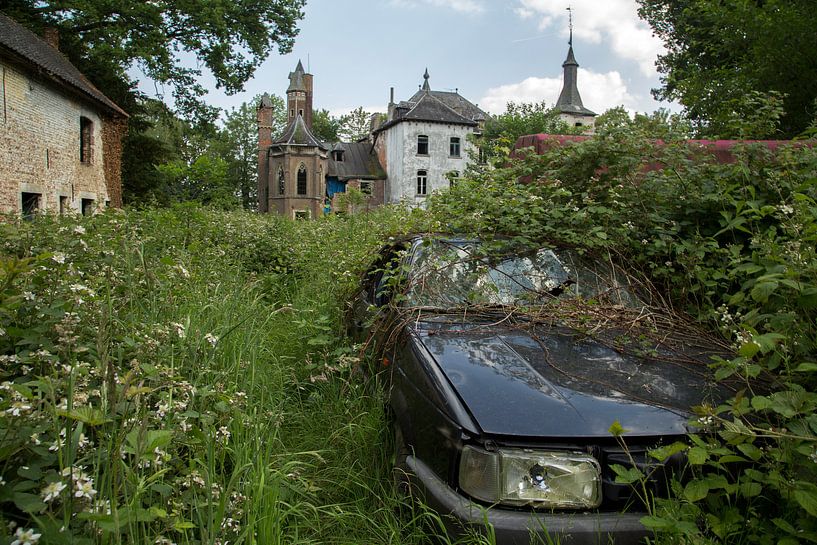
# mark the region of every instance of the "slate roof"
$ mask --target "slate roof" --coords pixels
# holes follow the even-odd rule
[[[323,150],[328,150],[329,148],[315,136],[306,124],[302,115],[298,114],[285,128],[282,134],[272,142],[272,145],[292,145],[317,147]]]
[[[429,94],[462,116],[477,122],[483,121],[487,118],[487,114],[478,107],[462,96],[458,92],[440,91],[429,90]],[[421,90],[409,99],[409,102],[417,102],[425,91]]]
[[[305,74],[303,67],[302,62],[299,60],[295,70],[289,74],[290,84],[286,92],[297,91],[306,91],[306,87],[303,78]]]
[[[356,179],[385,179],[387,175],[380,163],[371,143],[363,142],[354,143],[335,143],[331,151],[343,150],[343,161],[335,161],[331,152],[330,154],[326,175],[336,177],[341,180]]]
[[[100,91],[60,52],[35,34],[4,14],[0,13],[0,53],[4,50],[33,67],[39,74],[46,77],[59,85],[73,90],[90,99],[110,112],[127,118],[128,114]]]
[[[393,118],[378,128],[377,133],[403,121],[421,121],[450,124],[473,126],[477,126],[478,122],[462,115],[434,96],[432,91],[422,91],[411,98],[420,97],[416,100],[400,102],[395,109]]]
[[[569,113],[588,116],[595,116],[595,113],[584,107],[577,86],[577,72],[578,66],[573,50],[572,45],[570,45],[567,57],[562,66],[564,71],[563,82],[563,87],[555,107],[557,111],[564,113]]]

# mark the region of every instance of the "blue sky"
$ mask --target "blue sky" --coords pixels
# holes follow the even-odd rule
[[[207,101],[228,110],[264,91],[284,96],[288,74],[300,59],[315,78],[315,107],[329,109],[335,116],[362,105],[367,111],[385,111],[390,87],[394,87],[397,100],[409,98],[421,84],[423,71],[428,67],[432,89],[455,90],[491,113],[501,113],[507,100],[556,102],[561,85],[562,63],[566,55],[568,34],[567,7],[571,4],[574,16],[574,50],[580,66],[579,87],[585,106],[599,113],[620,103],[632,111],[652,111],[664,105],[653,101],[649,90],[659,84],[653,62],[662,46],[637,16],[635,0],[308,0],[293,52],[284,56],[274,53],[260,67],[244,92],[229,97],[213,89]]]

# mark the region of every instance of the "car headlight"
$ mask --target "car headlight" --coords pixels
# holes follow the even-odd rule
[[[519,506],[527,505],[546,508],[576,508],[585,509],[598,507],[601,502],[601,490],[600,467],[596,459],[591,456],[578,453],[521,449],[502,449],[490,452],[467,445],[462,452],[459,474],[460,488],[473,497],[488,502]]]

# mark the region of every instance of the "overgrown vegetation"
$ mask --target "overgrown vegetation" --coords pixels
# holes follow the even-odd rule
[[[698,408],[698,435],[692,436],[688,445],[676,445],[655,455],[660,457],[685,449],[693,471],[692,480],[674,483],[674,498],[656,501],[646,524],[657,531],[657,541],[664,543],[792,543],[817,540],[817,400],[814,390],[817,295],[817,152],[810,146],[789,145],[774,152],[762,145],[735,146],[733,163],[719,162],[709,153],[676,139],[658,146],[634,123],[610,123],[601,125],[595,138],[580,143],[554,146],[542,156],[527,154],[494,170],[476,172],[459,180],[450,192],[436,196],[429,205],[434,216],[445,219],[449,229],[473,231],[486,238],[510,234],[517,243],[532,246],[548,243],[609,252],[624,266],[644,273],[676,308],[688,312],[730,341],[736,357],[711,363],[718,378],[743,381],[743,386],[731,401],[717,408]],[[771,391],[757,388],[759,377],[775,382]],[[639,475],[623,477],[634,482]]]
[[[344,294],[358,283],[358,271],[385,234],[415,225],[405,212],[395,211],[302,223],[238,212],[226,213],[187,206],[162,211],[114,212],[89,218],[40,218],[32,223],[8,221],[0,226],[3,256],[0,262],[0,342],[3,362],[0,383],[0,541],[23,543],[418,543],[426,539],[428,517],[409,511],[390,489],[391,448],[382,396],[377,388],[356,378],[357,350],[343,339],[340,317]]]

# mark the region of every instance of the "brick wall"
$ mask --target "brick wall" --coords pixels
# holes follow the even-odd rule
[[[40,208],[55,213],[60,211],[60,196],[64,205],[77,212],[81,211],[82,199],[92,199],[94,208],[104,206],[107,201],[115,205],[121,203],[120,172],[120,159],[108,160],[106,154],[120,153],[122,128],[113,127],[104,129],[105,121],[97,110],[69,96],[54,86],[0,59],[0,104],[3,112],[0,116],[0,212],[20,213],[23,192],[40,194]],[[92,150],[89,162],[80,162],[80,120],[83,116],[92,122],[91,138]]]

